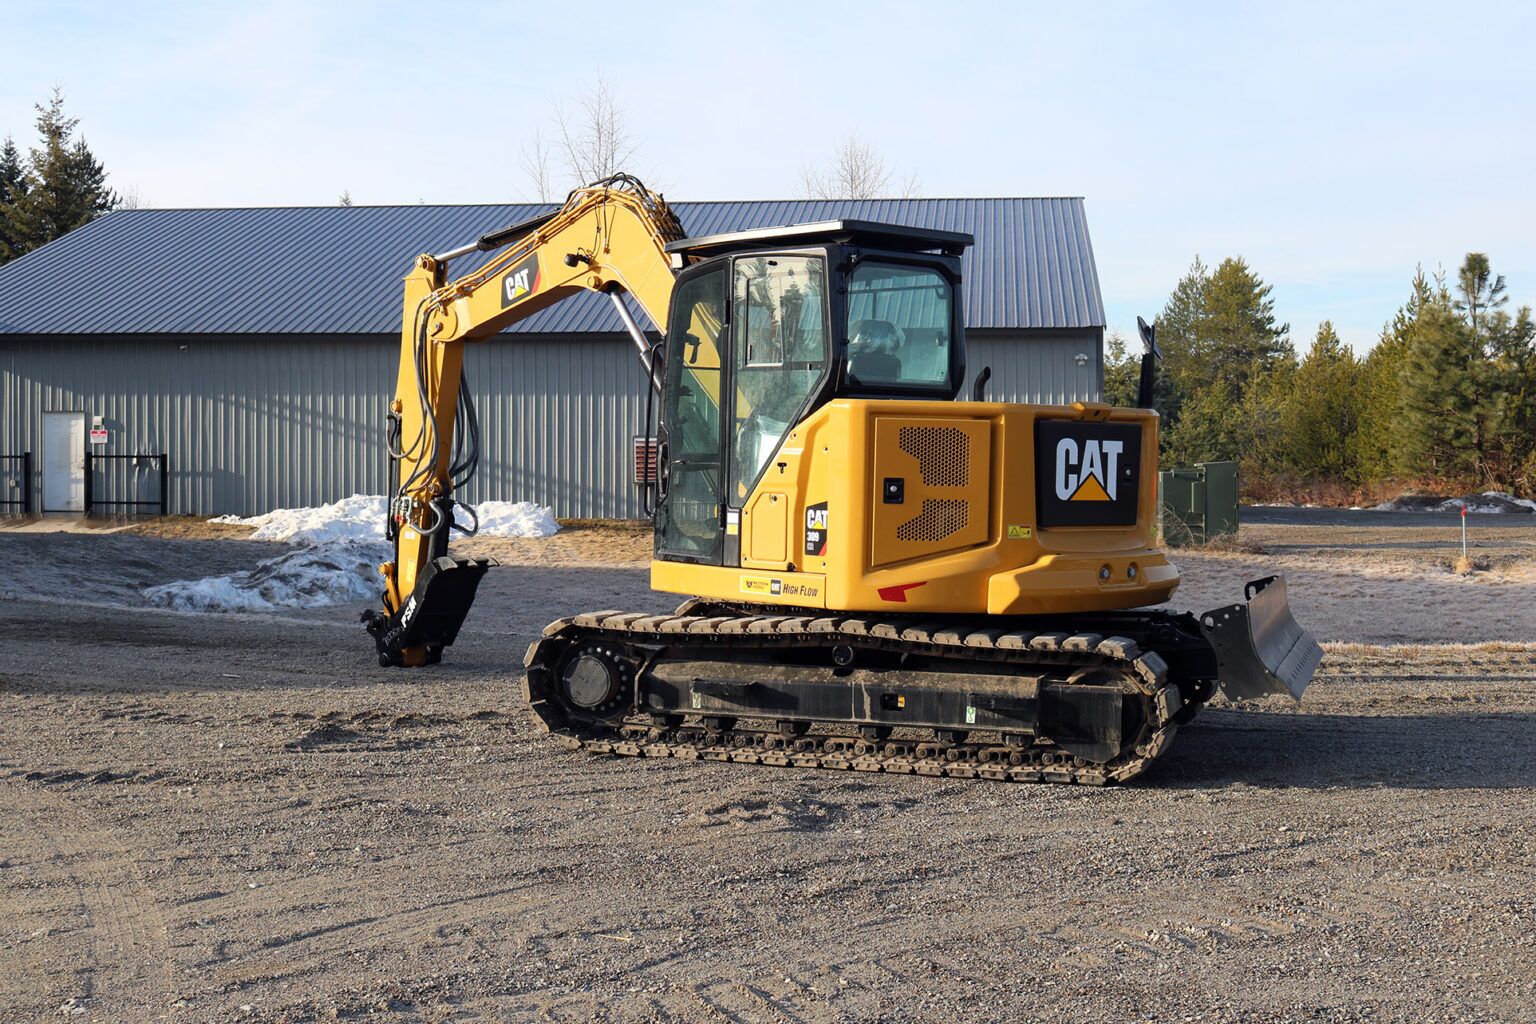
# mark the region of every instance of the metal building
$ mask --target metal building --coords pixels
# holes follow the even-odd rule
[[[32,452],[33,510],[112,509],[111,501],[158,501],[161,471],[150,455],[167,456],[166,494],[170,513],[247,514],[386,490],[382,419],[397,365],[401,281],[416,253],[444,250],[549,209],[534,205],[118,210],[0,269],[0,456]],[[681,202],[674,207],[692,236],[845,217],[968,232],[977,240],[965,257],[965,305],[970,376],[990,365],[989,399],[1058,402],[1097,399],[1101,393],[1104,315],[1082,201],[1074,197],[842,201]],[[586,294],[545,310],[488,343],[470,346],[465,372],[481,409],[484,457],[467,499],[527,499],[550,505],[562,517],[634,517],[641,514],[631,447],[643,417],[645,385],[632,345],[605,299]],[[0,501],[18,498],[23,485],[20,460],[0,461]],[[466,257],[452,273],[472,269]]]

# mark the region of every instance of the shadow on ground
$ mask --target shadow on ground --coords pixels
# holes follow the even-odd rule
[[[1525,788],[1536,785],[1536,715],[1528,712],[1465,712],[1427,715],[1343,715],[1207,709],[1178,734],[1173,748],[1142,783],[1149,786],[1205,789],[1238,784],[1270,788],[1356,788],[1383,787],[1437,789]]]

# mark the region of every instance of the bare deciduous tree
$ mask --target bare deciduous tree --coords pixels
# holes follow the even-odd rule
[[[539,129],[535,129],[529,143],[522,148],[520,161],[526,176],[527,188],[524,194],[536,201],[548,203],[556,201],[556,188],[550,165],[550,154],[542,133]]]
[[[524,174],[525,196],[543,202],[558,202],[564,192],[630,169],[639,149],[629,127],[627,114],[615,90],[600,74],[591,86],[582,92],[573,109],[563,104],[556,104],[551,121],[552,139],[536,128],[521,151],[520,162]]]
[[[594,85],[581,96],[578,111],[568,111],[563,105],[556,107],[555,119],[560,149],[570,175],[578,185],[600,180],[626,169],[635,157],[638,147],[628,129],[626,113],[609,83],[599,74]]]
[[[919,185],[915,175],[909,175],[899,191],[891,187],[892,172],[883,157],[874,147],[853,132],[839,142],[824,165],[819,167],[807,164],[802,166],[802,191],[806,199],[863,199],[892,197],[911,198],[917,196]]]
[[[151,206],[141,192],[138,186],[134,185],[125,188],[119,195],[119,201],[116,209],[125,210],[147,209]]]

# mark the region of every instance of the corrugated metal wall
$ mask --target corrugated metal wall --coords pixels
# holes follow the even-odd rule
[[[466,368],[479,409],[483,435],[482,462],[468,499],[532,500],[552,507],[560,518],[637,518],[642,515],[640,493],[633,480],[632,437],[641,431],[645,410],[645,376],[635,348],[630,339],[595,336],[578,340],[561,338],[558,343],[500,339],[473,347]]]
[[[41,494],[42,413],[76,409],[103,420],[112,438],[99,454],[167,453],[171,464],[170,501],[172,513],[249,515],[275,508],[313,505],[358,493],[382,493],[386,485],[381,414],[394,385],[396,339],[372,336],[345,338],[69,338],[55,337],[0,340],[0,454],[35,452],[35,491]],[[480,410],[484,448],[480,472],[465,498],[538,501],[564,517],[640,517],[639,493],[632,483],[631,442],[644,412],[644,379],[632,344],[624,338],[563,336],[555,343],[524,337],[505,337],[470,347],[466,370]],[[1102,333],[1097,328],[1018,336],[987,333],[968,336],[970,375],[989,364],[994,372],[987,397],[993,401],[1067,401],[1098,398],[1102,383]],[[100,497],[155,499],[155,485],[147,469],[135,472],[140,494],[123,493],[130,478],[97,476]]]
[[[172,513],[247,513],[344,497],[357,490],[381,491],[384,469],[378,426],[384,399],[393,389],[392,348],[379,340],[305,339],[301,341],[221,338],[154,339],[117,337],[104,340],[52,337],[5,340],[12,351],[1,356],[6,410],[0,417],[0,452],[40,449],[43,412],[76,409],[101,419],[110,432],[110,444],[93,450],[103,454],[168,453],[171,471],[170,502]]]
[[[970,383],[985,365],[993,371],[986,390],[986,400],[1004,402],[1066,404],[1075,401],[1099,401],[1102,395],[1103,377],[1102,331],[1096,328],[1079,330],[1041,331],[1020,334],[993,332],[967,332],[967,382],[963,397],[970,397]]]

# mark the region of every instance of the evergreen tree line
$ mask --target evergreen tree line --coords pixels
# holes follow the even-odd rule
[[[107,174],[82,137],[77,137],[78,119],[65,116],[62,94],[56,88],[48,103],[35,105],[38,142],[24,158],[10,135],[0,147],[0,264],[19,257],[90,221],[119,205],[119,196],[105,185]]]
[[[1382,329],[1379,341],[1362,359],[1341,341],[1330,321],[1323,321],[1304,355],[1297,356],[1288,325],[1277,320],[1270,287],[1239,257],[1226,258],[1212,270],[1198,259],[1176,286],[1156,322],[1163,355],[1155,404],[1162,418],[1162,456],[1165,466],[1224,460],[1240,461],[1248,493],[1362,495],[1392,489],[1497,489],[1536,494],[1536,327],[1529,305],[1510,313],[1505,278],[1494,273],[1486,253],[1468,253],[1454,278],[1416,271],[1406,300]],[[1135,404],[1140,360],[1118,336],[1111,336],[1105,371],[1106,402]]]

